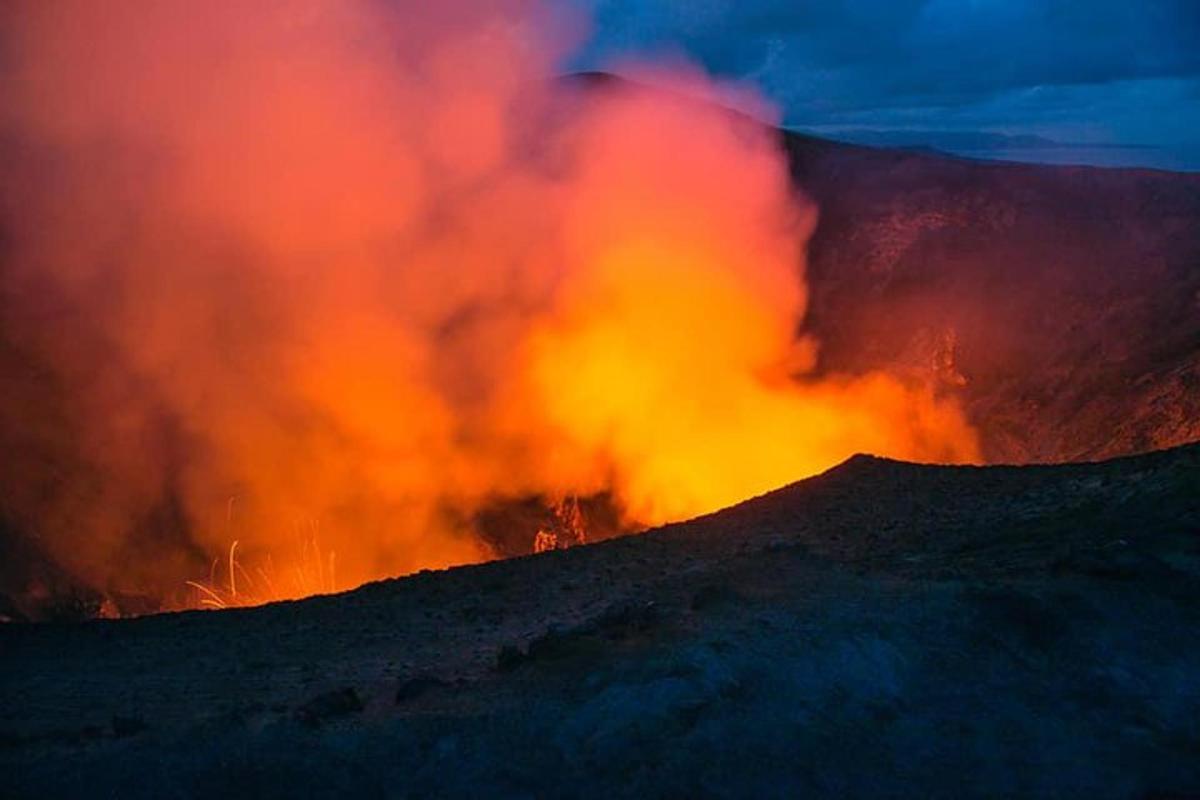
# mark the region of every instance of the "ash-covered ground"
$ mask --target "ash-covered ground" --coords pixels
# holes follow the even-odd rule
[[[857,457],[825,474],[707,517],[596,545],[372,584],[350,593],[244,610],[188,613],[70,625],[0,625],[0,797],[506,797],[977,796],[1171,797],[1200,795],[1200,444],[1148,455],[1095,464],[1023,467],[934,467]]]

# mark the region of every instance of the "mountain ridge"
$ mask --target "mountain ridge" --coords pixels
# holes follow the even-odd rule
[[[189,786],[197,793],[328,794],[571,796],[601,793],[758,795],[800,786],[817,795],[868,796],[899,786],[925,796],[1078,795],[1120,797],[1200,791],[1200,656],[1191,645],[1200,629],[1200,443],[1165,451],[1090,464],[940,467],[858,456],[831,470],[703,518],[593,545],[372,583],[347,593],[222,612],[199,611],[69,625],[0,625],[0,760],[15,796],[59,797],[106,791],[142,798]]]

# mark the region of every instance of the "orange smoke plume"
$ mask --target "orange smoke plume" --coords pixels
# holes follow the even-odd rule
[[[817,345],[799,332],[805,310],[804,247],[817,213],[789,184],[786,161],[769,127],[710,102],[728,91],[685,69],[666,91],[621,85],[590,92],[550,78],[583,27],[540,2],[411,2],[165,2],[151,3],[26,3],[5,9],[8,95],[0,122],[14,177],[2,197],[9,242],[3,277],[4,343],[34,368],[10,376],[0,435],[20,460],[4,466],[5,514],[42,537],[55,559],[96,586],[128,591],[179,584],[238,539],[241,558],[294,551],[317,523],[345,584],[493,555],[473,527],[474,512],[497,499],[611,494],[629,524],[651,524],[707,512],[826,468],[858,450],[939,462],[976,459],[975,436],[954,401],[892,375],[817,376]]]

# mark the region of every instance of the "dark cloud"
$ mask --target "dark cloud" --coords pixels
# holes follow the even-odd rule
[[[580,66],[598,67],[631,55],[681,48],[717,74],[754,81],[783,106],[787,120],[794,125],[903,124],[917,116],[924,125],[986,125],[1041,129],[1056,118],[1064,134],[1085,132],[1102,140],[1123,141],[1136,134],[1143,140],[1167,144],[1197,139],[1200,126],[1200,104],[1179,107],[1180,99],[1200,93],[1200,2],[1193,0],[920,0],[577,0],[595,15],[595,35],[576,60]]]

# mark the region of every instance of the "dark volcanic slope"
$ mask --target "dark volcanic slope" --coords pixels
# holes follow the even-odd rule
[[[179,614],[77,626],[0,626],[0,795],[43,798],[102,794],[125,797],[326,796],[354,791],[359,796],[797,796],[1025,796],[1138,797],[1200,788],[1200,445],[1118,461],[1068,466],[962,468],[919,466],[859,456],[830,472],[700,520],[587,547],[375,584],[347,594],[241,611]]]
[[[1181,444],[1200,438],[1200,175],[1141,170],[989,163],[936,155],[849,146],[788,133],[785,139],[797,185],[816,198],[821,214],[810,257],[811,327],[823,343],[825,363],[830,369],[854,371],[902,365],[962,393],[972,422],[980,429],[988,462],[1062,461],[1111,457]]]

